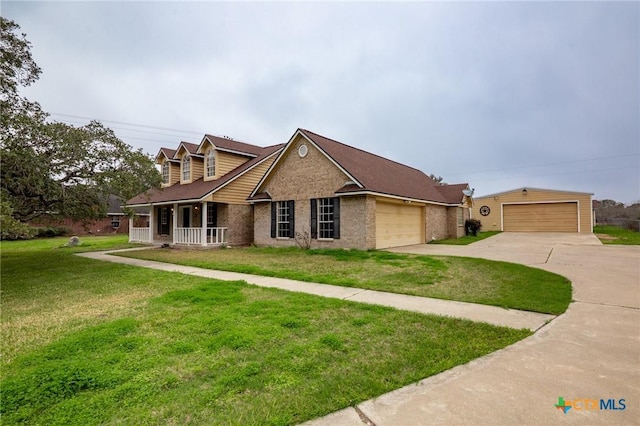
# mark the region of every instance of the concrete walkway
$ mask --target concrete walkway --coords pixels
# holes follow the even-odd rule
[[[568,234],[519,234],[503,233],[468,246],[420,245],[393,250],[399,252],[477,257],[525,264],[561,274],[572,280],[574,301],[566,312],[528,338],[506,348],[424,380],[322,418],[309,421],[307,425],[319,426],[354,425],[489,425],[640,424],[640,246],[602,246],[595,236]],[[283,280],[277,284],[271,278],[260,277],[254,284],[300,291],[303,285],[311,294],[355,300],[365,293],[378,293],[355,289]],[[624,410],[587,409],[585,400],[615,400],[617,408],[621,408],[620,400],[624,400]],[[247,275],[205,270],[206,276],[213,278],[252,281]],[[142,266],[198,274],[198,269],[154,262]],[[98,253],[86,253],[86,257],[135,264],[132,260]],[[576,404],[566,414],[555,407],[559,397]],[[528,328],[537,329],[536,323]]]
[[[363,426],[363,417],[369,425],[526,425],[585,424],[640,425],[640,246],[602,246],[595,237],[567,234],[516,234],[504,233],[468,246],[444,246],[434,245],[406,247],[394,251],[412,253],[469,256],[522,263],[564,275],[572,281],[574,301],[566,312],[532,336],[502,350],[358,405],[307,423],[314,426],[343,425]],[[555,407],[560,397],[575,404],[566,414]],[[600,399],[615,400],[617,410],[600,410]],[[595,409],[589,407],[584,399],[596,400]]]
[[[357,288],[305,282],[286,279],[223,271],[206,269],[110,255],[115,252],[136,250],[140,249],[128,249],[112,251],[80,253],[82,257],[172,272],[176,272],[203,277],[231,281],[245,281],[251,284],[263,287],[270,287],[327,297],[385,306],[427,314],[434,314],[466,319],[519,329],[524,327],[535,332],[556,316],[544,314],[503,308],[492,306],[383,292]]]

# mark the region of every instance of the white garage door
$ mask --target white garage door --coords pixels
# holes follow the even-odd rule
[[[514,232],[578,232],[578,208],[576,202],[564,202],[560,203],[513,204],[503,206],[503,230]]]
[[[385,203],[378,201],[376,203],[376,249],[424,243],[423,220],[422,207],[409,205]]]

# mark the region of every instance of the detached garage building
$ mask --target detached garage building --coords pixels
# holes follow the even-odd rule
[[[471,217],[479,219],[482,223],[482,230],[487,231],[495,230],[510,232],[561,232],[592,233],[592,222],[593,224],[591,193],[574,192],[533,188],[527,187],[485,196],[474,199],[474,204]]]

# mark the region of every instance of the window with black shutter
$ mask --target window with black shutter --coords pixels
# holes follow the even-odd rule
[[[319,239],[340,239],[340,199],[336,197],[330,198],[311,199],[311,216],[310,220],[311,226],[311,237]]]
[[[271,238],[293,238],[295,230],[295,217],[294,200],[284,201],[273,202],[271,205]]]

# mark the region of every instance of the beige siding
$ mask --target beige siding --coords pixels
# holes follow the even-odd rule
[[[561,203],[572,203],[577,207],[577,211],[580,233],[592,233],[592,223],[591,194],[584,193],[527,188],[526,192],[520,189],[474,199],[472,217],[481,220],[483,231],[494,230],[500,231],[504,230],[505,206],[512,205],[527,205]],[[536,228],[553,233],[555,228],[564,227],[573,220],[573,213],[555,210],[550,219],[552,223],[547,220],[547,227],[540,225]],[[508,228],[513,230],[513,216],[515,210],[507,208],[506,213],[506,219]],[[480,215],[480,209],[484,206],[489,207],[490,213],[486,216]],[[577,228],[572,232],[577,232]]]
[[[203,159],[201,158],[193,157],[192,155],[191,162],[191,177],[192,181],[202,178],[204,174],[204,170]]]
[[[166,187],[167,187],[177,183],[180,182],[180,164],[175,162],[170,162],[169,173],[169,182],[168,184],[164,184],[161,186]]]
[[[250,160],[252,158],[248,157],[219,151],[216,154],[216,166],[215,177],[218,178],[224,175],[230,171]]]
[[[520,232],[578,232],[578,215],[577,202],[562,203],[557,203],[515,204],[508,204],[503,206],[503,227],[504,231]]]
[[[248,204],[246,200],[275,158],[274,156],[233,181],[215,193],[213,195],[212,201],[233,204]]]
[[[173,162],[171,163],[170,172],[170,179],[171,185],[175,184],[180,182],[180,164],[178,163]]]
[[[424,210],[423,206],[400,203],[392,203],[379,199],[376,203],[376,249],[424,243]]]

